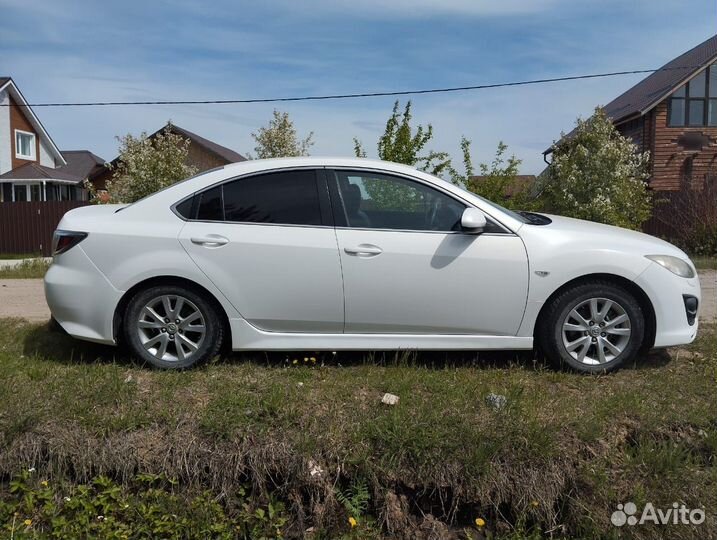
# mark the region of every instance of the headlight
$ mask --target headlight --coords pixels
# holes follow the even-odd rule
[[[689,263],[684,260],[677,257],[666,255],[648,255],[645,257],[657,263],[678,276],[686,278],[691,278],[695,277],[695,272]]]

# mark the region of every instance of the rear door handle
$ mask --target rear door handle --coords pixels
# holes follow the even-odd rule
[[[345,247],[344,250],[346,254],[362,257],[371,257],[376,256],[382,253],[382,249],[379,247],[372,244],[361,244],[355,247]]]
[[[210,234],[205,237],[191,237],[190,239],[192,243],[208,247],[218,247],[223,246],[230,242],[228,238],[222,236]]]

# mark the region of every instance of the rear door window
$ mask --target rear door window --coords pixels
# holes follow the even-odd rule
[[[238,179],[224,184],[224,215],[226,221],[240,222],[303,225],[321,225],[322,223],[316,175],[315,170],[293,170],[276,172]]]

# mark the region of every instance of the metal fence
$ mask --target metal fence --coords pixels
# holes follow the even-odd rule
[[[0,253],[17,254],[35,254],[39,253],[45,256],[51,255],[52,244],[52,234],[64,214],[68,211],[88,204],[88,201],[48,201],[46,202],[6,202],[0,203]]]

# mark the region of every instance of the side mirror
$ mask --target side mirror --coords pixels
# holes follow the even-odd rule
[[[468,207],[464,211],[461,218],[461,225],[465,233],[472,234],[480,234],[487,225],[486,216],[480,209]]]

